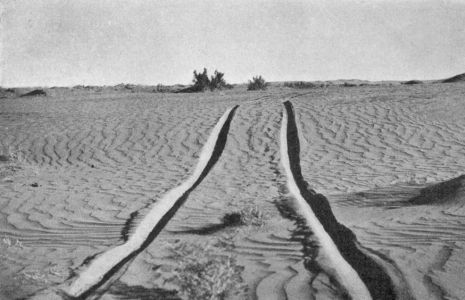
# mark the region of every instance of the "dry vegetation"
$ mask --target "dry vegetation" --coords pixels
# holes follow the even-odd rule
[[[228,248],[231,244],[217,241],[206,243],[195,243],[179,242],[171,247],[171,257],[177,264],[170,270],[171,276],[165,280],[178,287],[178,292],[184,299],[215,300],[222,300],[227,297],[243,295],[247,289],[247,285],[244,282],[241,274],[244,268],[238,265],[235,256],[229,253]]]
[[[264,90],[267,88],[268,84],[262,76],[260,75],[261,76],[256,76],[251,79],[253,80],[249,80],[248,87],[247,85],[247,90],[251,91],[258,90]]]

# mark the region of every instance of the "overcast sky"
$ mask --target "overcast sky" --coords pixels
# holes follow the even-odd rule
[[[429,79],[442,78],[465,72],[465,1],[402,1],[396,0],[338,1],[217,1],[130,1],[38,0],[30,1],[2,0],[3,6],[0,86],[43,86],[96,85],[124,83],[157,84],[190,83],[194,69],[208,68],[212,72],[216,69],[224,72],[226,81],[233,83],[245,82],[254,75],[262,75],[269,81],[352,79],[384,80]]]

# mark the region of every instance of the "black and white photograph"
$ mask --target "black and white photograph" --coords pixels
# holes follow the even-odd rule
[[[408,300],[465,300],[465,0],[0,0],[0,300]]]

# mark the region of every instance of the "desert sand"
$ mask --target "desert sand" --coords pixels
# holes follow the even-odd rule
[[[222,152],[215,164],[148,246],[117,272],[114,277],[87,296],[116,299],[180,299],[173,284],[166,280],[177,261],[171,258],[169,248],[180,241],[199,244],[227,240],[230,246],[224,248],[243,268],[242,277],[248,288],[239,295],[231,294],[228,299],[345,299],[348,290],[328,270],[308,267],[314,259],[312,249],[321,255],[323,247],[317,233],[296,215],[300,210],[291,204],[295,196],[289,186],[289,177],[282,160],[282,129],[285,101],[292,103],[300,148],[301,173],[309,189],[326,197],[336,220],[354,233],[360,249],[387,272],[399,292],[396,299],[465,299],[465,179],[461,177],[465,172],[465,83],[425,83],[412,85],[388,84],[348,87],[333,85],[300,90],[274,85],[266,91],[248,92],[241,86],[226,91],[191,94],[157,93],[141,91],[103,89],[99,91],[72,89],[46,90],[46,96],[0,98],[0,148],[5,159],[0,160],[0,299],[13,299],[53,295],[59,299],[61,287],[70,285],[107,251],[124,244],[167,192],[183,184],[194,174],[204,147],[223,114],[237,105]],[[256,208],[264,214],[262,225],[224,226],[224,216],[245,208]]]

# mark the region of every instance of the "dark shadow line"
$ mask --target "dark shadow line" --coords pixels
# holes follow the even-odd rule
[[[188,234],[203,235],[207,235],[215,233],[220,231],[228,227],[229,226],[222,223],[220,224],[214,224],[205,226],[197,229],[193,229],[177,231],[170,232],[170,233],[175,234]]]

